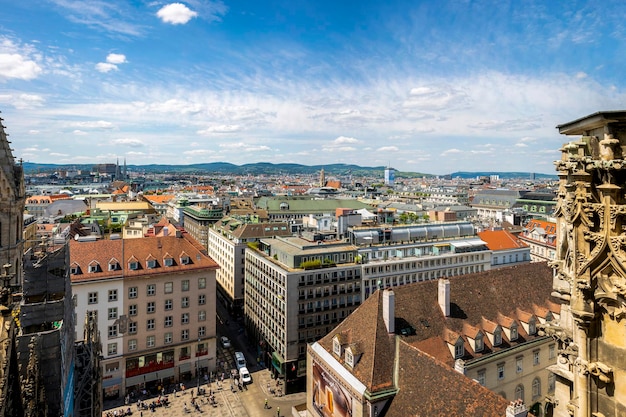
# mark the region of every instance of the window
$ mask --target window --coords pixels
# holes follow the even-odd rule
[[[482,334],[478,334],[475,340],[475,351],[477,352],[481,352],[483,349],[483,339]]]
[[[549,359],[554,359],[556,356],[555,344],[550,344],[549,347]]]
[[[154,330],[155,328],[155,319],[148,319],[147,322],[147,330]]]
[[[206,333],[206,329],[205,326],[200,326],[198,329],[198,338],[205,337]]]
[[[497,376],[498,380],[503,380],[505,376],[504,369],[504,363],[501,363],[497,364]]]
[[[97,304],[98,302],[98,293],[96,292],[91,292],[89,293],[88,294],[88,304]]]
[[[189,338],[189,330],[187,329],[183,329],[181,332],[181,340],[188,340]]]
[[[128,347],[129,351],[133,351],[137,349],[137,339],[130,339],[128,342]]]
[[[173,266],[173,258],[171,258],[167,257],[169,258],[164,258],[164,265],[168,267]]]
[[[517,340],[518,336],[517,325],[515,324],[514,323],[511,327],[510,331],[511,337],[510,335],[510,340],[513,341]]]
[[[205,305],[206,303],[206,295],[204,294],[200,294],[198,297],[198,305]]]
[[[341,346],[338,340],[336,338],[334,339],[333,340],[333,353],[340,357],[341,354]]]
[[[532,394],[533,400],[537,398],[541,395],[541,383],[539,378],[535,378],[532,383]]]
[[[455,345],[455,359],[457,359],[463,357],[465,352],[464,353],[464,348],[462,339],[459,339]]]
[[[202,310],[198,312],[198,321],[205,321],[206,319],[206,311]]]
[[[516,373],[522,373],[523,371],[523,356],[522,358],[521,356],[516,358]]]
[[[181,287],[182,291],[189,291],[189,280],[182,280],[181,283]]]
[[[167,293],[172,293],[173,291],[173,282],[166,282],[164,285],[164,291],[167,295]]]
[[[189,256],[183,255],[182,257],[181,255],[180,262],[181,264],[186,265],[190,263],[190,259]]]
[[[515,399],[519,399],[523,401],[524,401],[524,388],[522,384],[521,384],[517,386],[515,390]]]
[[[154,313],[156,309],[155,302],[148,302],[147,305],[147,313]]]
[[[477,375],[477,380],[479,384],[485,386],[486,382],[486,370],[484,369],[480,369],[482,370],[478,370]]]
[[[133,305],[129,305],[129,316],[136,316],[137,314],[137,305],[135,304],[131,304]]]
[[[151,335],[152,336],[147,336],[146,341],[146,345],[149,349],[150,348],[155,346],[155,336]]]
[[[136,334],[137,332],[137,322],[132,322],[132,321],[128,323],[128,330],[129,334]]]
[[[92,263],[94,264],[89,265],[88,270],[90,273],[94,273],[99,272],[99,265],[96,263]]]
[[[105,372],[107,373],[111,373],[115,372],[119,370],[119,362],[110,362],[112,363],[107,363],[105,366]]]
[[[139,263],[136,261],[133,261],[129,262],[129,269],[131,270],[135,270],[139,269]]]
[[[118,330],[117,325],[111,325],[113,326],[108,326],[108,337],[111,338],[117,337],[118,333]]]
[[[529,321],[529,335],[534,335],[536,332],[536,323],[534,318],[531,318]]]
[[[154,284],[148,284],[147,287],[147,295],[150,296],[154,296],[156,293],[156,285]]]
[[[166,332],[164,336],[164,344],[168,344],[172,343],[173,337],[171,332]]]
[[[114,308],[108,308],[108,318],[109,320],[113,320],[117,319],[118,315],[118,312],[117,307],[112,307]]]
[[[114,261],[108,264],[108,270],[110,271],[114,271],[119,269],[119,264],[116,262]]]
[[[354,366],[354,359],[353,355],[349,349],[346,350],[345,359],[346,363],[350,366]]]
[[[169,327],[173,326],[173,316],[166,316],[164,320],[164,325],[165,327]]]
[[[189,322],[189,313],[183,313],[181,316],[181,324],[188,324]]]
[[[172,299],[168,299],[166,300],[165,301],[165,310],[168,311],[173,309],[173,301]]]
[[[539,365],[540,363],[540,350],[534,350],[533,353],[533,365]]]
[[[201,289],[205,289],[206,287],[206,277],[199,277],[198,280],[198,288]]]
[[[147,261],[147,266],[149,269],[156,268],[156,260],[151,259]]]
[[[188,308],[189,306],[189,297],[182,297],[181,302],[181,304],[182,308]]]
[[[128,292],[128,298],[130,299],[137,298],[138,294],[138,287],[129,287]]]
[[[501,330],[499,328],[494,331],[494,346],[499,346],[502,342]]]
[[[111,302],[117,301],[117,289],[113,289],[108,291],[108,301]]]
[[[117,343],[109,343],[107,346],[107,351],[109,356],[118,354],[117,353]]]

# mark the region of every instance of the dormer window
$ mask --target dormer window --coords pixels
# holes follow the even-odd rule
[[[476,352],[480,352],[484,349],[483,336],[480,332],[476,337],[475,342],[475,350]]]
[[[132,270],[137,270],[139,267],[139,265],[137,261],[133,261],[129,262],[129,269]]]
[[[70,273],[74,275],[79,274],[80,274],[80,269],[78,265],[72,265],[70,268]]]
[[[335,337],[333,340],[333,353],[338,356],[341,356],[341,345],[338,339],[338,338]]]
[[[350,349],[346,349],[345,356],[345,363],[351,367],[355,366],[354,365],[354,357]]]
[[[173,258],[169,257],[165,258],[164,259],[164,265],[167,267],[173,266],[174,262]]]
[[[458,359],[463,357],[465,353],[463,341],[463,339],[459,338],[455,345],[455,359]]]
[[[114,271],[119,269],[119,263],[115,260],[111,260],[108,265],[108,270],[110,271]]]
[[[510,332],[510,340],[513,341],[517,340],[518,336],[518,334],[517,323],[516,325],[515,323],[511,325]]]
[[[151,268],[156,268],[156,264],[157,266],[156,260],[152,259],[151,259],[147,261],[147,268],[153,269]]]
[[[529,321],[529,335],[534,335],[536,332],[536,322],[534,318],[531,318]]]
[[[498,346],[502,344],[502,338],[501,331],[499,328],[494,331],[494,346]]]
[[[94,261],[95,262],[90,263],[89,266],[89,270],[88,268],[89,273],[95,273],[100,271],[100,268],[98,263]]]
[[[180,259],[181,264],[186,265],[190,263],[190,257],[186,255],[182,255]]]

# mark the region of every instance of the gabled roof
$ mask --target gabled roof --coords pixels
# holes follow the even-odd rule
[[[218,269],[217,264],[196,247],[197,243],[186,235],[182,233],[181,237],[171,236],[129,239],[86,241],[69,241],[70,262],[82,268],[83,272],[87,270],[87,266],[93,262],[97,262],[102,265],[107,265],[112,258],[121,260],[119,269],[110,271],[106,268],[98,272],[76,275],[71,275],[72,282],[78,282],[111,278],[139,276],[146,274],[150,275],[180,272],[188,270],[207,269]],[[174,266],[147,269],[146,263],[147,259],[162,259],[166,255],[171,253],[180,254],[189,254],[190,262],[186,264],[174,263]],[[139,263],[139,268],[131,270],[129,265],[130,261]]]
[[[394,336],[388,333],[382,315],[382,308],[378,308],[382,303],[382,291],[378,291],[341,323],[334,330],[318,342],[327,352],[332,352],[332,340],[338,333],[346,337],[345,342],[350,344],[358,343],[362,354],[360,359],[352,369],[348,368],[366,387],[372,393],[393,387]],[[351,329],[359,329],[353,333]]]

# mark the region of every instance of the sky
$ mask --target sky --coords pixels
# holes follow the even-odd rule
[[[359,0],[239,0],[170,2],[154,0],[0,0],[0,114],[16,158],[38,163],[76,164],[124,162],[130,165],[226,162],[237,164],[264,162],[315,165],[342,163],[366,166],[391,166],[398,170],[442,175],[458,171],[518,171],[555,174],[554,161],[560,158],[561,144],[576,139],[560,135],[556,126],[595,112],[626,109],[626,2],[619,0],[389,0],[381,1]]]

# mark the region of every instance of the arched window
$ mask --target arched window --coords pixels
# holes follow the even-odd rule
[[[523,401],[524,401],[524,386],[521,384],[517,386],[515,390],[515,399],[519,399]]]
[[[538,398],[541,394],[541,383],[539,378],[535,378],[532,383],[532,395],[533,399],[534,399]]]

